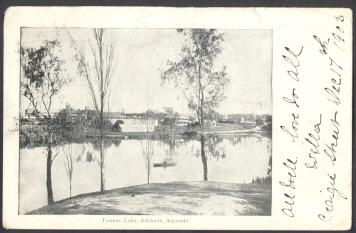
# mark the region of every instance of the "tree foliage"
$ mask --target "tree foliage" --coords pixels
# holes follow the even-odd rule
[[[29,47],[21,47],[21,62],[23,74],[23,77],[20,82],[22,95],[26,97],[30,101],[32,106],[35,110],[35,114],[39,117],[47,118],[51,118],[50,114],[50,110],[52,106],[53,97],[57,95],[62,88],[71,81],[68,77],[67,73],[64,67],[65,61],[60,56],[62,52],[60,42],[56,41],[44,41],[43,45],[38,49]],[[41,111],[45,109],[45,113]]]
[[[82,132],[85,126],[86,122],[85,115],[78,111],[72,108],[71,108],[70,104],[66,104],[66,107],[58,112],[57,117],[52,120],[53,122],[52,124],[55,141],[60,144],[71,143],[73,142],[80,137],[81,137],[80,132]]]
[[[225,89],[229,83],[225,66],[221,67],[216,67],[216,59],[222,52],[223,34],[214,29],[177,29],[178,33],[182,33],[186,38],[187,44],[182,47],[179,60],[167,62],[168,67],[165,71],[161,71],[162,84],[170,83],[181,90],[188,103],[188,108],[195,112],[199,123],[201,147],[200,152],[202,159],[204,175],[204,180],[207,180],[207,156],[223,156],[225,155],[211,150],[217,147],[213,144],[216,140],[209,137],[205,138],[204,134],[208,127],[210,121],[214,119],[216,109],[225,98],[224,93]]]
[[[203,126],[204,119],[211,119],[215,110],[224,98],[224,91],[229,82],[227,75],[225,66],[218,68],[215,67],[215,60],[222,51],[223,34],[219,33],[214,29],[189,29],[185,30],[181,29],[177,31],[184,34],[187,37],[188,45],[184,45],[182,48],[179,61],[168,61],[167,64],[169,68],[161,73],[162,83],[172,83],[176,87],[180,89],[188,102],[188,107],[195,112],[200,124]]]
[[[53,123],[52,120],[51,110],[53,99],[70,80],[64,67],[65,62],[61,57],[61,46],[59,42],[55,40],[56,41],[44,41],[40,48],[22,47],[20,51],[22,74],[20,85],[21,94],[29,100],[35,111],[36,118],[44,118],[46,122],[47,138],[47,144],[46,181],[48,204],[54,204],[52,185],[52,177],[51,172],[52,164],[58,153],[53,154],[53,149],[52,147],[56,145],[57,141]]]

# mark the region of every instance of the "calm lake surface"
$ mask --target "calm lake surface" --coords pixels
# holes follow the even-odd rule
[[[227,158],[212,158],[208,160],[208,180],[212,181],[236,183],[250,183],[254,177],[266,177],[271,153],[271,138],[256,135],[238,135],[226,137],[221,136],[217,146],[224,149]],[[176,166],[168,167],[153,167],[150,176],[150,183],[162,183],[176,181],[203,181],[203,167],[201,159],[195,155],[196,150],[200,148],[200,142],[196,140],[181,140],[153,140],[154,163],[160,163],[164,161],[173,161],[177,162]],[[142,145],[145,145],[146,140],[111,140],[106,142],[106,148],[105,177],[107,190],[123,187],[143,184],[147,183],[147,177],[146,166],[143,158]],[[20,184],[19,213],[23,214],[43,206],[47,205],[46,178],[46,147],[35,147],[33,148],[24,148],[20,150]],[[87,193],[100,191],[100,168],[98,163],[99,153],[91,141],[84,143],[71,143],[73,154],[72,196]],[[52,182],[55,202],[69,197],[69,181],[66,171],[63,148],[59,148],[59,153],[52,165]]]

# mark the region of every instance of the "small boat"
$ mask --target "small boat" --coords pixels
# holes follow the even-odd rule
[[[177,162],[175,161],[165,161],[161,163],[154,163],[153,167],[165,167],[176,166]]]

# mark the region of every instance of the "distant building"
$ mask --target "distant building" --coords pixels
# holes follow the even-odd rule
[[[172,121],[173,123],[173,125],[178,126],[188,126],[188,124],[192,122],[189,117],[185,117],[171,118],[166,117],[164,118],[159,121],[159,125],[163,125],[161,126],[167,125],[171,125]]]
[[[215,127],[217,126],[217,122],[218,121],[214,120],[205,119],[204,122],[204,126],[211,127]],[[193,127],[197,128],[198,127],[199,129],[200,125],[200,122],[199,124],[198,118],[195,118],[194,120],[190,122],[192,127],[195,128]]]
[[[245,124],[253,124],[257,122],[252,118],[250,117],[242,117],[240,123]]]
[[[187,117],[183,117],[181,118],[177,118],[175,123],[177,127],[178,126],[187,126],[191,121],[190,122],[190,118]]]

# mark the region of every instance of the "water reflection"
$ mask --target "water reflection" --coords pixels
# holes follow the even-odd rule
[[[140,142],[142,150],[142,157],[145,164],[146,171],[147,175],[147,183],[150,183],[150,177],[153,165],[155,141],[150,139],[146,139],[144,140],[140,140]]]
[[[147,183],[162,183],[176,181],[202,181],[202,163],[201,158],[195,156],[195,152],[200,146],[199,140],[188,139],[166,140],[106,140],[104,146],[106,153],[106,190]],[[265,177],[270,168],[271,144],[271,138],[251,135],[224,137],[220,136],[217,140],[217,146],[223,148],[227,158],[221,159],[210,158],[208,162],[209,180],[213,181],[235,183],[250,183],[255,177]],[[20,150],[20,201],[19,210],[21,214],[47,205],[46,186],[46,156],[44,152],[44,147],[27,147]],[[98,163],[99,153],[98,141],[87,141],[71,144],[74,152],[72,183],[72,196],[85,193],[100,191],[100,167]],[[52,178],[55,201],[69,197],[69,184],[62,159],[57,159],[65,155],[60,151],[58,157],[53,163],[52,168],[53,174]],[[148,141],[151,141],[152,149],[149,174],[146,166],[147,162],[144,158],[143,153]],[[176,166],[153,167],[153,164],[158,164],[165,161]]]
[[[87,151],[86,160],[86,162],[90,162],[88,163],[93,162],[94,162],[94,157],[92,153],[93,152]]]

